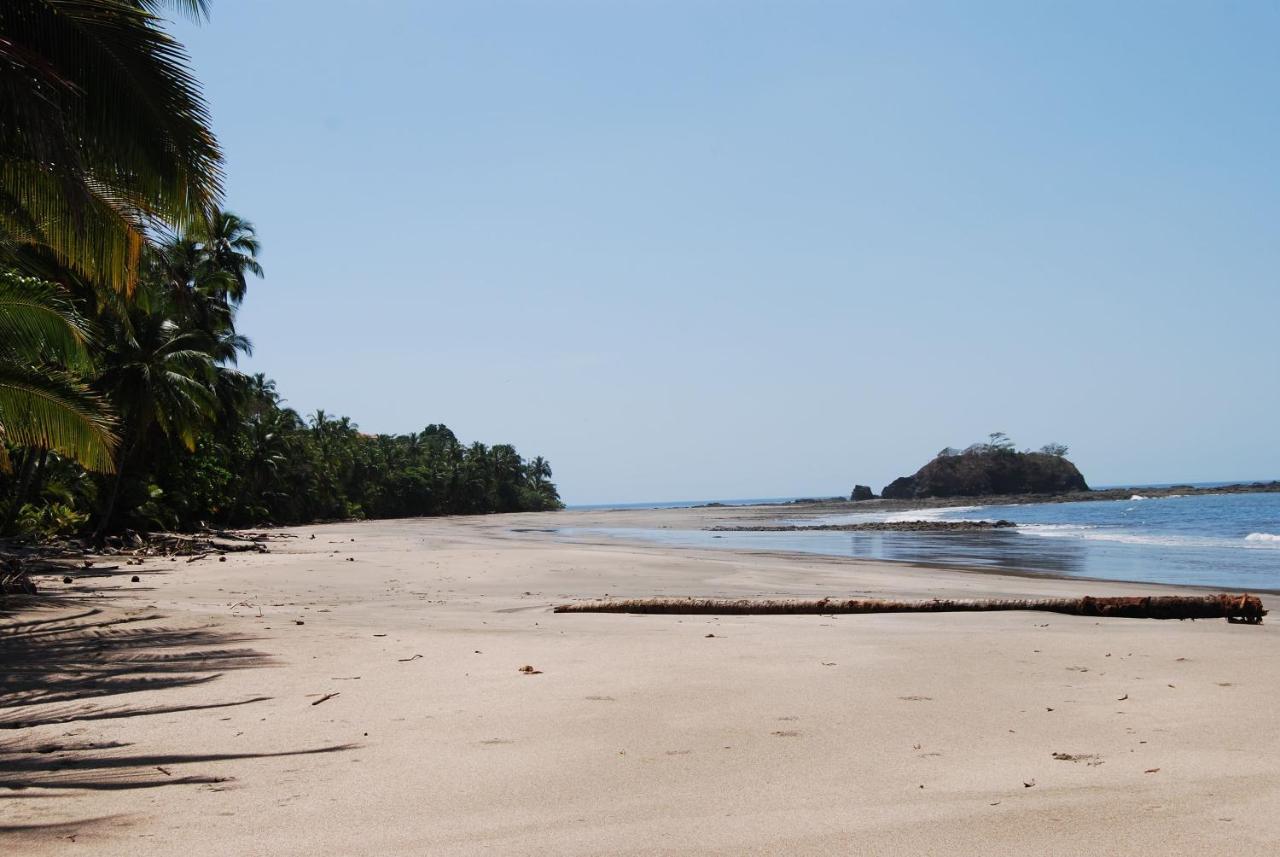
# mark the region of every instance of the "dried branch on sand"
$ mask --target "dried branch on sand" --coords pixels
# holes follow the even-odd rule
[[[557,613],[584,612],[617,613],[705,614],[715,615],[913,613],[1030,610],[1089,616],[1160,619],[1203,619],[1224,618],[1233,623],[1260,624],[1267,612],[1258,596],[1223,594],[1201,596],[1095,597],[1029,600],[1013,599],[900,601],[850,599],[790,600],[640,599],[572,603],[555,607]]]

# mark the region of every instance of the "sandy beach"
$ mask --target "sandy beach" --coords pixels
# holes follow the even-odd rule
[[[608,596],[817,597],[1032,597],[1139,594],[1188,590],[773,554],[686,550],[600,538],[566,542],[549,527],[730,525],[764,518],[768,509],[556,513],[335,524],[293,528],[265,554],[236,554],[194,562],[157,560],[104,577],[41,580],[48,597],[0,616],[0,838],[7,854],[38,855],[722,854],[1049,855],[1107,854],[1270,855],[1280,851],[1280,665],[1277,626],[1082,618],[1040,613],[760,617],[557,615],[549,608],[567,600]]]

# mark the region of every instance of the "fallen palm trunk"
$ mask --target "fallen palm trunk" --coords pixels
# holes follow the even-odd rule
[[[711,614],[715,615],[913,613],[996,611],[1044,611],[1074,615],[1158,619],[1205,619],[1224,618],[1233,623],[1260,624],[1267,612],[1258,596],[1223,594],[1201,596],[1087,597],[1075,599],[1000,599],[904,601],[851,599],[791,600],[639,599],[572,603],[555,607],[554,612],[689,614]]]

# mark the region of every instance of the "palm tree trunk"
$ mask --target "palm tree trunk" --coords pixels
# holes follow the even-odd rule
[[[141,437],[141,431],[130,429],[128,444],[122,449],[108,498],[92,538],[93,544],[101,544],[105,535],[106,530],[112,518],[128,462]]]
[[[0,533],[6,533],[10,531],[30,486],[34,472],[36,458],[34,449],[26,449],[23,454],[23,461],[11,503],[0,526]]]
[[[559,605],[554,608],[554,613],[632,613],[729,615],[911,613],[1036,610],[1073,615],[1160,619],[1192,619],[1225,618],[1232,622],[1260,624],[1267,611],[1258,596],[1222,593],[1200,596],[1093,597],[1031,600],[1017,599],[990,599],[906,601],[849,599],[798,600],[659,598],[582,602]]]
[[[43,490],[47,476],[47,463],[50,452],[48,449],[42,449],[41,453],[36,465],[35,474],[32,487],[30,490],[31,495],[38,498]]]

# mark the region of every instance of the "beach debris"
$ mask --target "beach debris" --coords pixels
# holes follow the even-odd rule
[[[1158,773],[1161,769],[1158,767],[1154,768],[1147,769],[1143,772],[1149,774]]]
[[[411,662],[418,659],[420,659],[424,656],[420,654],[415,654],[410,657],[398,659],[399,662]]]
[[[30,579],[28,572],[16,557],[0,561],[0,600],[9,595],[37,595],[37,588],[35,582]]]
[[[1117,701],[1125,701],[1129,699],[1129,694],[1125,693],[1122,697],[1117,698]]]
[[[139,583],[141,578],[137,575],[133,575],[130,582],[135,583]]]
[[[713,633],[709,633],[705,635],[705,638],[714,638],[717,636]]]
[[[1023,781],[1024,788],[1030,788],[1035,786],[1036,784],[1035,780],[1031,780],[1029,781]]]
[[[527,675],[531,675],[542,674],[541,670],[537,669],[531,665],[525,665],[520,667],[518,671]]]
[[[340,692],[332,692],[323,695],[318,699],[310,703],[312,706],[316,706],[333,698],[340,694]]]
[[[73,583],[73,579],[69,576],[64,576],[62,580],[63,584],[69,584]]]
[[[1059,752],[1055,752],[1051,754],[1055,760],[1071,762],[1088,762],[1090,766],[1095,766],[1102,763],[1097,754],[1076,754]]]
[[[1254,595],[1221,593],[1215,595],[1193,596],[1084,597],[1076,599],[939,599],[920,601],[853,599],[787,600],[660,598],[578,602],[555,606],[555,613],[709,614],[714,615],[917,613],[1033,610],[1084,616],[1159,619],[1201,619],[1224,618],[1233,623],[1260,624],[1267,613],[1260,598]]]
[[[300,626],[305,624],[304,620],[298,619],[299,620],[294,620],[295,624]]]

